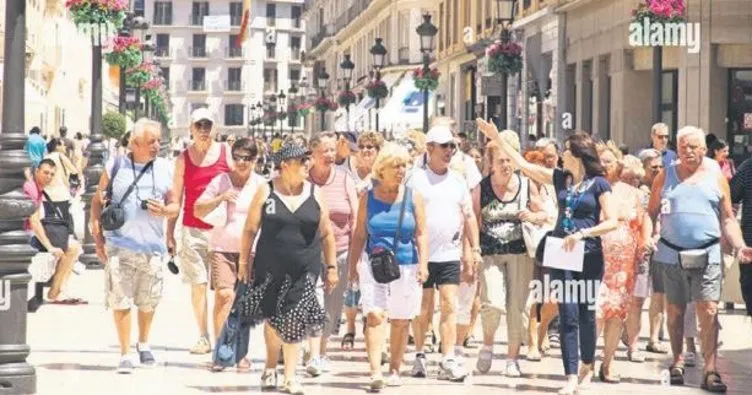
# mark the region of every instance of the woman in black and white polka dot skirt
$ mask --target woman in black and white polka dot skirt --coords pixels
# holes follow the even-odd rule
[[[280,168],[280,175],[268,183],[260,186],[251,204],[241,243],[239,277],[243,280],[253,279],[249,294],[237,295],[244,298],[243,316],[248,316],[256,323],[265,322],[266,366],[261,378],[262,390],[274,389],[277,385],[276,369],[279,349],[282,345],[284,357],[284,391],[290,394],[303,395],[304,391],[294,375],[301,341],[322,328],[325,320],[325,313],[315,294],[316,280],[321,276],[323,251],[326,291],[330,292],[337,285],[336,248],[327,208],[318,188],[305,180],[308,174],[308,151],[302,147],[290,142],[282,148],[275,158]],[[249,262],[251,246],[260,229],[254,262]]]

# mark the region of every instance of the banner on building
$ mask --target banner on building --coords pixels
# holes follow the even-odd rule
[[[205,33],[226,33],[230,32],[230,28],[231,24],[230,15],[206,15],[203,19],[203,29]]]

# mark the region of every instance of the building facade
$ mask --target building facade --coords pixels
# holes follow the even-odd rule
[[[173,108],[171,127],[173,136],[187,136],[190,123],[190,112],[199,107],[208,107],[214,114],[220,133],[242,135],[251,134],[250,118],[254,115],[251,107],[264,102],[264,98],[287,90],[301,78],[303,47],[305,40],[305,24],[302,18],[303,0],[252,1],[250,32],[240,48],[235,43],[240,32],[243,13],[243,1],[146,0],[145,15],[151,26],[152,39],[156,45],[155,60],[159,63],[169,87]],[[299,130],[302,126],[301,121],[286,120],[283,125],[286,130]]]
[[[77,30],[66,10],[64,0],[28,0],[26,10],[27,33],[26,38],[25,123],[26,131],[35,126],[39,126],[43,133],[52,136],[57,136],[60,126],[66,126],[70,133],[89,134],[90,126],[91,102],[91,45],[88,37]],[[103,82],[103,96],[105,100],[105,109],[113,104],[117,109],[117,87],[106,78]],[[0,57],[4,55],[5,1],[0,1],[0,44]]]
[[[415,29],[423,22],[423,15],[430,14],[435,25],[437,16],[437,2],[429,0],[313,0],[307,6],[303,17],[307,20],[309,42],[305,65],[312,67],[306,77],[315,89],[316,77],[323,68],[330,76],[326,88],[327,95],[335,100],[339,91],[344,90],[343,71],[339,65],[348,54],[355,66],[352,77],[351,88],[359,100],[347,110],[340,108],[337,112],[326,112],[325,128],[338,131],[352,131],[375,130],[378,116],[378,129],[389,133],[400,134],[422,126],[423,98],[414,87],[412,72],[422,64],[423,55],[420,50],[420,38]],[[375,101],[366,95],[365,86],[374,78],[373,57],[370,52],[377,38],[382,39],[382,44],[387,50],[384,67],[380,70],[381,79],[390,91],[387,98],[379,101],[378,111]],[[309,116],[312,131],[319,131],[321,113],[314,113]],[[436,101],[432,93],[429,97],[429,113],[433,114]],[[309,87],[311,98],[320,93]],[[429,57],[432,63],[435,59],[436,51]]]

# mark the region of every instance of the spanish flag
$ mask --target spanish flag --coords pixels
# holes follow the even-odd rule
[[[243,9],[242,20],[240,29],[240,33],[237,37],[235,43],[234,43],[236,47],[240,48],[247,39],[249,34],[250,27],[251,9],[251,0],[243,0]]]

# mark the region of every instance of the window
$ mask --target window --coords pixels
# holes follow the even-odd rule
[[[230,2],[230,14],[231,26],[240,26],[242,22],[243,12],[243,6],[242,2]]]
[[[290,69],[289,72],[289,79],[292,83],[296,83],[300,81],[301,77],[301,70],[299,69]]]
[[[154,4],[153,25],[172,25],[172,2],[160,1],[156,1]]]
[[[486,0],[485,3],[486,16],[485,21],[485,28],[487,29],[491,27],[492,25],[492,16],[494,15],[494,11],[492,9],[491,0]]]
[[[476,0],[476,34],[481,34],[482,32],[483,26],[482,9],[483,3],[482,5],[483,0]]]
[[[301,51],[301,38],[296,36],[292,36],[290,37],[290,41],[291,59],[294,60],[300,60]]]
[[[452,38],[451,43],[452,45],[456,44],[459,40],[459,17],[452,17]],[[457,14],[459,11],[459,0],[453,0],[452,14]]]
[[[238,67],[234,67],[232,68],[228,68],[227,73],[228,73],[227,84],[227,91],[239,91],[242,89],[241,84],[242,86],[242,81],[241,77],[242,69]]]
[[[192,57],[206,57],[206,34],[194,34],[192,38],[192,42],[193,44],[191,48],[191,53]]]
[[[669,128],[671,136],[671,141],[675,143],[677,130],[678,102],[678,71],[676,70],[662,71],[661,117],[661,121],[666,124]]]
[[[224,124],[227,126],[240,126],[244,125],[244,108],[243,104],[225,104],[225,118]]]
[[[274,4],[267,4],[266,8],[267,26],[275,26],[276,18],[276,5]]]
[[[202,103],[190,103],[190,111],[191,113],[196,110],[200,108],[208,108],[208,106],[206,104]]]
[[[209,15],[209,1],[203,2],[193,2],[192,4],[191,25],[198,26],[203,24],[203,17]]]
[[[444,3],[440,3],[439,6],[439,19],[436,23],[439,25],[438,44],[439,51],[443,51],[445,46],[445,42],[444,35],[441,30],[442,29],[444,28]]]
[[[266,57],[269,59],[274,59],[276,56],[276,47],[273,45],[267,45],[266,48],[267,49],[266,53]]]
[[[205,90],[205,68],[201,67],[192,69],[192,78],[190,86],[191,90],[196,91],[201,91]]]
[[[301,7],[299,6],[293,6],[291,11],[292,17],[292,23],[293,27],[298,28],[302,27],[301,26]]]
[[[229,42],[227,56],[231,58],[243,57],[242,56],[242,47],[237,47],[235,44],[238,38],[238,34],[230,34],[229,37]]]
[[[264,92],[277,92],[277,69],[268,68],[264,70]]]
[[[161,33],[156,35],[156,47],[155,56],[162,57],[168,57],[170,54],[170,35],[168,34]]]
[[[168,87],[169,89],[170,83],[170,68],[169,66],[167,67],[160,67],[162,72],[162,75],[164,79],[167,88]]]

